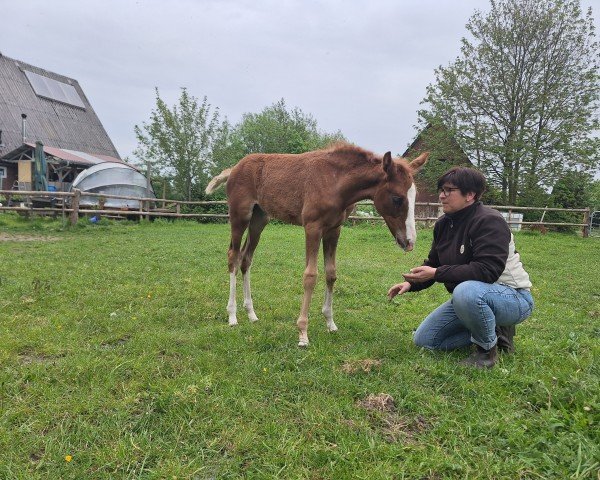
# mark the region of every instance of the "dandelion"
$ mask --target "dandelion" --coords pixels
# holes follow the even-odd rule
[[[151,298],[151,294],[148,294],[147,297],[149,300]]]
[[[265,367],[264,369],[263,367],[263,372],[266,373],[267,373],[268,369]]]
[[[71,455],[66,455],[65,457],[65,461],[67,462],[71,462],[73,458]]]
[[[587,406],[585,406],[583,407],[584,411],[589,412],[591,411],[591,407]]]

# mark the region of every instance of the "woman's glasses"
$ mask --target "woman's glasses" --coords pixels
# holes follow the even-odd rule
[[[443,187],[438,189],[438,194],[443,196],[446,197],[453,191],[458,190],[460,190],[460,188],[454,187]]]

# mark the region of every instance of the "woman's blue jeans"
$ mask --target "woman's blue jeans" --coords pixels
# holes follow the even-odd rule
[[[461,283],[454,289],[451,299],[440,306],[425,318],[414,334],[414,341],[417,346],[438,350],[451,350],[468,346],[474,343],[487,350],[491,349],[498,342],[495,330],[496,325],[503,326],[515,325],[522,322],[531,314],[534,304],[531,293],[525,289],[516,289],[499,284],[492,284],[476,281],[466,281]]]

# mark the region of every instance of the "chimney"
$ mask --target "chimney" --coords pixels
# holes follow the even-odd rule
[[[27,115],[24,113],[21,114],[22,122],[22,143],[25,143],[26,137],[26,121]]]

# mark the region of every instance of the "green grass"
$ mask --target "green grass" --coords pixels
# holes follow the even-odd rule
[[[260,322],[251,325],[240,307],[238,328],[227,326],[228,273],[225,260],[229,234],[227,225],[174,222],[81,225],[71,229],[46,220],[25,221],[6,213],[0,219],[0,252],[0,479],[178,478],[183,479],[281,478],[382,479],[542,479],[597,478],[600,465],[600,402],[599,393],[600,285],[598,273],[598,239],[583,239],[573,235],[517,233],[517,245],[534,284],[535,312],[518,330],[516,355],[502,356],[499,365],[490,371],[471,370],[457,365],[466,352],[430,353],[414,347],[410,335],[427,313],[449,297],[441,285],[388,302],[384,294],[405,270],[422,262],[431,241],[431,230],[421,231],[416,251],[404,255],[383,226],[361,226],[343,229],[338,254],[338,278],[334,308],[338,334],[328,334],[320,311],[324,287],[322,269],[311,310],[310,347],[298,349],[295,323],[301,301],[304,246],[302,229],[284,225],[268,225],[252,266],[254,303]],[[368,402],[381,393],[394,399],[377,409]]]

